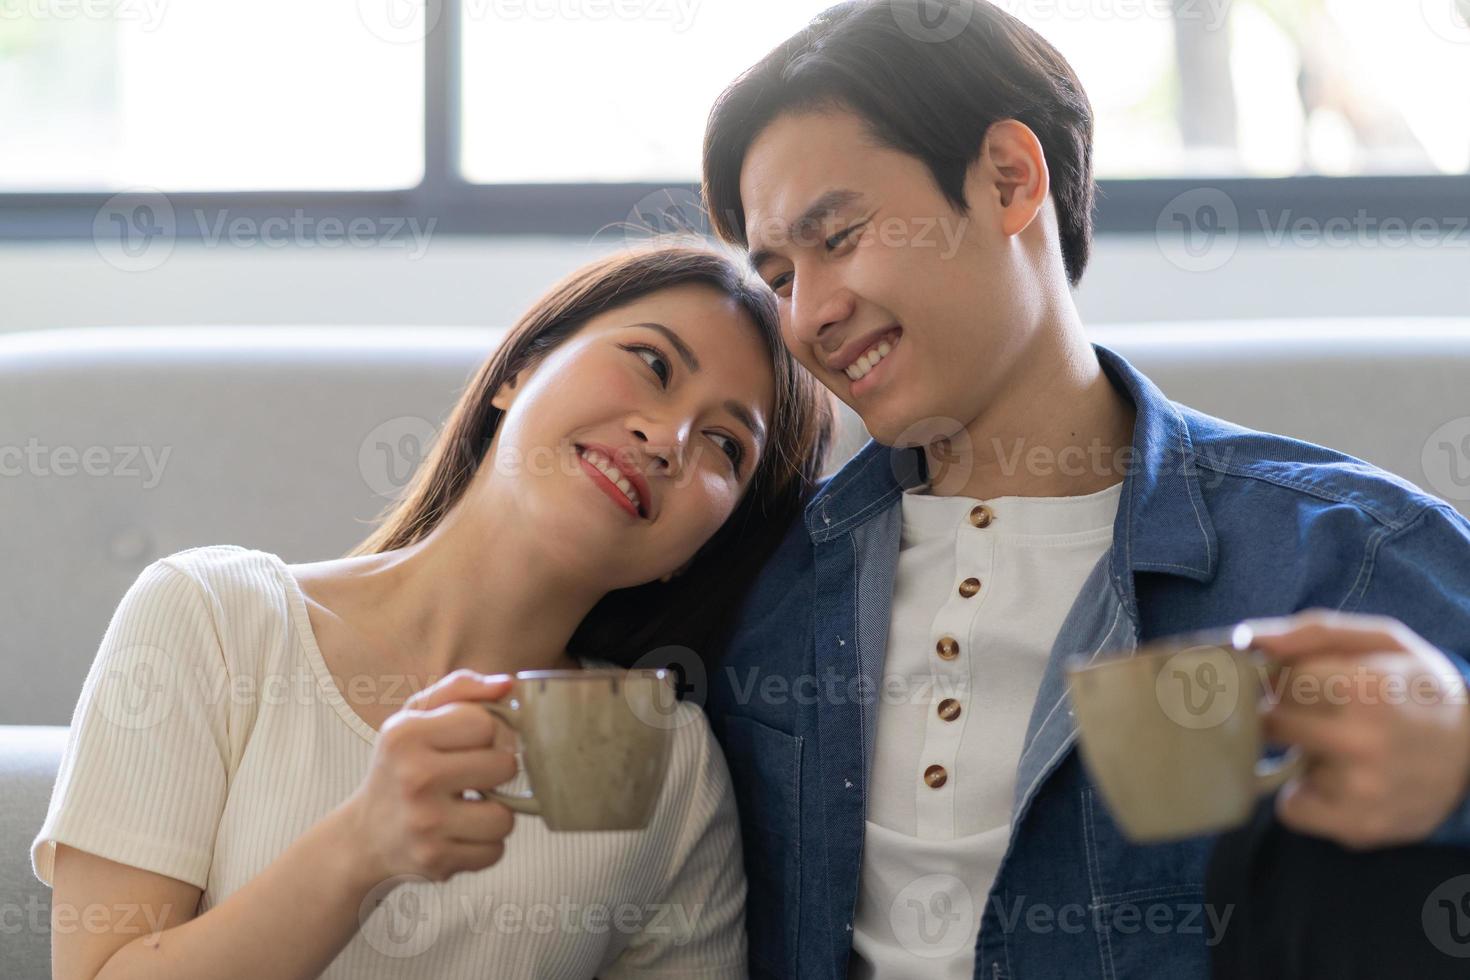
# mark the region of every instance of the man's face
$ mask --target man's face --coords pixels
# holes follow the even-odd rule
[[[942,194],[922,160],[875,144],[857,115],[835,112],[782,115],[762,132],[748,152],[739,178],[752,262],[780,299],[783,338],[795,356],[862,418],[870,434],[889,447],[919,445],[949,435],[981,415],[1023,348],[1034,312],[1025,308],[1030,291],[1018,271],[1013,239],[1001,231],[1000,196],[982,164],[973,165],[965,183],[969,213],[958,214]]]

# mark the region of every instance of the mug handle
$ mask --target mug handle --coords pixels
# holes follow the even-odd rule
[[[1258,760],[1255,769],[1256,791],[1259,796],[1274,791],[1292,779],[1301,776],[1307,769],[1307,760],[1300,747],[1294,745],[1274,761]],[[1232,644],[1237,650],[1246,651],[1257,667],[1265,666],[1269,683],[1275,685],[1286,668],[1282,665],[1268,660],[1260,653],[1250,646],[1248,640],[1243,640],[1232,632]]]
[[[515,794],[489,789],[480,792],[484,799],[491,799],[503,804],[515,812],[533,815],[542,815],[541,803],[532,792],[524,794]],[[516,714],[515,710],[497,702],[481,702],[484,708],[519,734],[520,730],[515,719]]]
[[[1303,774],[1306,767],[1306,757],[1299,746],[1291,746],[1282,756],[1275,760],[1259,760],[1255,767],[1256,793],[1260,795],[1277,790],[1288,781]]]

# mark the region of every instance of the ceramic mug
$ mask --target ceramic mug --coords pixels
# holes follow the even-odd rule
[[[1245,822],[1260,795],[1273,791],[1304,769],[1302,754],[1293,747],[1277,760],[1263,760],[1264,737],[1260,701],[1273,670],[1260,653],[1251,649],[1248,627],[1168,638],[1145,645],[1132,654],[1088,662],[1078,659],[1068,666],[1067,679],[1084,763],[1122,831],[1135,842],[1163,841],[1225,830]]]
[[[635,830],[646,827],[656,807],[669,764],[674,724],[668,723],[677,698],[668,670],[583,669],[518,672],[503,700],[481,702],[486,709],[518,733],[520,756],[532,792],[520,795],[496,790],[479,791],[483,798],[495,800],[520,813],[540,816],[549,829],[590,831]]]

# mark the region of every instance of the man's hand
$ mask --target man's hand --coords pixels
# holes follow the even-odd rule
[[[1252,644],[1283,670],[1271,680],[1264,729],[1269,741],[1300,746],[1307,757],[1307,772],[1285,785],[1277,798],[1277,816],[1287,826],[1358,850],[1414,842],[1427,837],[1465,797],[1470,785],[1470,712],[1463,675],[1445,654],[1393,618],[1314,610],[1285,618],[1248,621]]]

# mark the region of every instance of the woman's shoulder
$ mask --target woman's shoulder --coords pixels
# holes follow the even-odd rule
[[[279,595],[284,587],[280,572],[285,566],[281,558],[271,553],[229,544],[193,547],[181,550],[157,559],[140,573],[141,580],[157,569],[167,569],[190,580],[209,596],[237,598],[243,594],[255,594],[261,597]]]
[[[283,577],[284,562],[274,554],[234,545],[210,545],[181,550],[156,559],[140,572],[123,603],[135,612],[162,604],[207,628],[233,666],[244,669],[241,651],[259,651],[271,645],[270,638],[285,635],[284,626],[290,615],[288,586]]]

